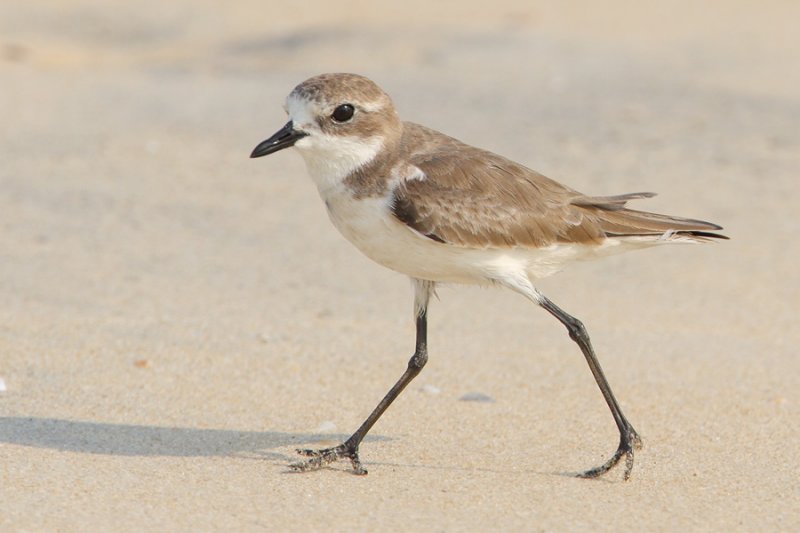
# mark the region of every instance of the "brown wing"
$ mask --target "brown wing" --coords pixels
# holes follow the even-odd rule
[[[627,200],[651,197],[653,193],[637,193],[607,197],[588,197],[523,166],[495,154],[469,146],[421,126],[406,123],[407,135],[413,131],[414,146],[404,145],[406,159],[425,173],[424,179],[403,180],[394,191],[394,213],[397,218],[420,233],[436,241],[468,247],[546,246],[559,242],[599,242],[611,235],[658,235],[668,231],[703,233],[720,227],[711,223],[624,209]]]

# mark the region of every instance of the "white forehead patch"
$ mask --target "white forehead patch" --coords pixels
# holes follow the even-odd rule
[[[291,94],[286,98],[285,108],[289,117],[293,122],[295,126],[304,129],[303,127],[315,124],[315,116],[319,115],[321,111],[317,103],[312,101],[307,100],[293,94]]]

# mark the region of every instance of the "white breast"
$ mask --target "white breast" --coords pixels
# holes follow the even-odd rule
[[[388,268],[416,278],[444,281],[443,277],[454,278],[447,281],[470,283],[473,275],[458,273],[457,262],[446,246],[437,247],[435,242],[418,234],[396,219],[391,211],[389,197],[354,199],[343,186],[335,191],[329,190],[323,196],[331,221],[344,237],[369,258]],[[441,257],[444,254],[451,257]]]

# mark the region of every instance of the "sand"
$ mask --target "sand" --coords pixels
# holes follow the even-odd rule
[[[800,400],[798,230],[800,151],[800,9],[796,2],[678,1],[652,6],[631,2],[490,2],[369,4],[358,2],[173,2],[76,0],[64,5],[41,1],[0,4],[0,379],[0,531],[49,531],[682,530],[800,530]],[[402,116],[511,157],[591,195],[655,190],[661,194],[637,207],[720,222],[732,240],[714,245],[664,247],[577,266],[538,284],[543,293],[586,323],[613,388],[645,442],[628,483],[619,469],[597,481],[568,475],[602,462],[616,447],[617,431],[578,349],[554,319],[517,295],[493,290],[445,287],[430,308],[430,363],[376,426],[361,451],[369,476],[352,476],[343,465],[310,474],[289,474],[294,448],[334,444],[351,433],[400,374],[414,347],[410,283],[361,256],[331,227],[298,155],[288,152],[249,161],[249,150],[284,124],[282,98],[295,84],[316,73],[345,70],[370,75],[392,94]],[[460,401],[466,394],[494,401]]]

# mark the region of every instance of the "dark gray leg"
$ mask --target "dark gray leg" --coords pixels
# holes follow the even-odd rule
[[[400,378],[351,437],[342,444],[333,448],[317,450],[307,449],[300,449],[296,451],[301,454],[312,458],[305,461],[291,464],[290,468],[296,471],[306,471],[318,469],[341,458],[346,458],[350,460],[355,474],[362,475],[367,474],[367,470],[363,468],[359,459],[358,451],[360,443],[385,411],[407,386],[420,372],[427,362],[427,306],[430,295],[434,289],[434,283],[414,279],[415,287],[416,329],[416,345],[414,354],[410,359],[406,370]]]
[[[639,436],[624,415],[615,398],[600,366],[590,342],[589,336],[583,324],[578,320],[565,312],[544,296],[539,293],[539,304],[556,318],[567,328],[570,338],[577,343],[584,355],[592,373],[609,407],[620,432],[620,442],[617,450],[611,458],[604,464],[579,474],[579,477],[593,478],[602,475],[616,465],[624,454],[626,466],[624,476],[625,480],[629,479],[633,467],[634,457],[634,449],[641,448],[642,442]]]

